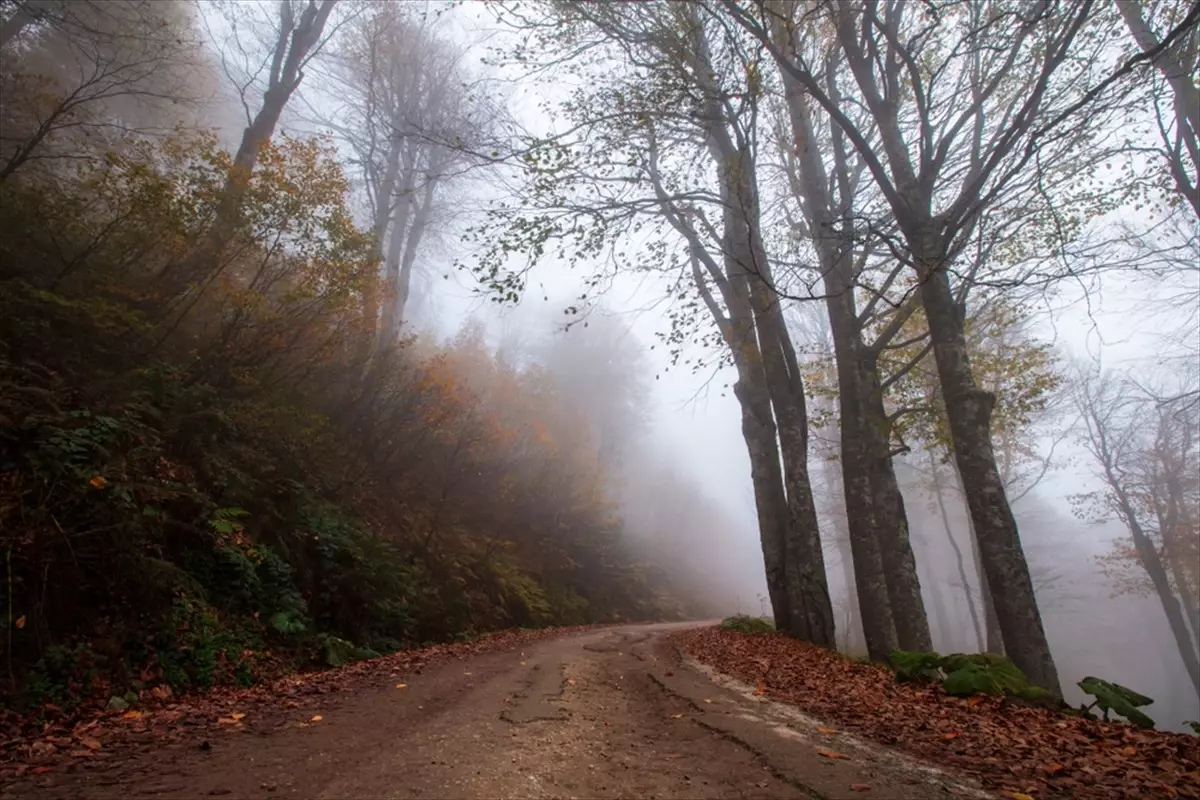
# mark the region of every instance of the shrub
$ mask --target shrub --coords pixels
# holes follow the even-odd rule
[[[981,694],[1013,696],[1032,701],[1043,700],[1051,696],[1048,692],[1032,685],[1018,667],[1006,657],[988,653],[941,655],[935,652],[914,652],[897,650],[891,654],[890,661],[900,681],[939,681],[948,694],[962,696]]]
[[[734,631],[747,634],[770,634],[776,631],[774,626],[768,619],[742,614],[738,614],[724,619],[720,624],[721,629]]]

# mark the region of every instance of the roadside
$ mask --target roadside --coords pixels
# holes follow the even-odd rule
[[[940,686],[897,683],[892,671],[873,665],[856,663],[836,654],[784,636],[748,635],[709,627],[678,632],[668,640],[710,670],[750,687],[760,697],[781,701],[796,712],[820,717],[830,727],[888,746],[977,779],[983,786],[1005,797],[1053,798],[1200,798],[1200,736],[1143,729],[1123,722],[1102,722],[988,696],[951,697]]]

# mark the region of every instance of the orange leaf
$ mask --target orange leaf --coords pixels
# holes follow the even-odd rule
[[[941,736],[942,741],[951,741],[957,738],[960,735],[957,733],[946,733]]]
[[[395,688],[400,689],[406,688],[407,685],[404,683],[399,683],[397,684],[396,684]]]
[[[1030,795],[1018,792],[1012,792],[1007,795],[1012,800],[1034,800],[1034,798]]]
[[[765,695],[766,691],[765,684],[763,681],[759,681],[757,688],[752,692],[756,696],[761,696]]]
[[[979,705],[983,702],[985,698],[979,695],[971,697],[967,702],[968,707],[974,707]]]
[[[23,629],[26,623],[26,616],[22,614],[15,622],[15,627],[19,629]]]
[[[30,773],[35,775],[39,775],[47,773],[51,771],[51,767],[45,766],[39,766],[31,769]]]
[[[102,745],[98,740],[90,738],[85,738],[80,740],[80,743],[90,750],[96,750],[100,749]]]
[[[837,732],[833,729],[822,727],[818,727],[818,732],[824,734],[832,734]]]
[[[817,752],[821,756],[832,759],[842,759],[849,760],[849,757],[839,752],[825,749],[818,749]]]
[[[315,715],[311,718],[311,722],[317,722],[322,721],[323,717],[320,715]]]
[[[123,719],[134,720],[139,719],[143,716],[143,712],[135,710],[130,710],[121,715]]]
[[[237,721],[243,719],[247,714],[240,712],[235,712],[230,715],[233,720]]]
[[[1064,770],[1064,766],[1059,763],[1054,763],[1042,766],[1042,770],[1051,775],[1055,774]]]

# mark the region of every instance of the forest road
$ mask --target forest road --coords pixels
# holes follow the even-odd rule
[[[27,796],[45,797],[414,798],[888,798],[987,797],[963,781],[882,748],[833,731],[789,708],[754,696],[753,689],[713,675],[679,655],[664,639],[667,633],[697,623],[617,626],[543,641],[520,651],[484,654],[430,666],[398,688],[392,676],[386,684],[323,700],[320,721],[299,728],[295,723],[268,732],[212,735],[206,745],[166,745],[106,771],[74,775]]]

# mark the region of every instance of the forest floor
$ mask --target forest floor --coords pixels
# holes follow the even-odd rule
[[[226,689],[186,698],[159,697],[130,710],[60,720],[0,742],[0,798],[201,797],[267,798],[424,797],[688,797],[859,798],[1013,797],[1022,790],[1034,797],[1195,797],[1196,740],[1176,734],[1146,734],[1121,725],[1068,720],[1056,758],[1067,778],[1114,757],[1109,742],[1119,740],[1125,773],[1107,770],[1072,785],[1026,779],[1029,746],[1045,761],[1051,755],[1047,729],[1065,720],[1047,711],[918,697],[913,687],[886,688],[887,673],[775,636],[747,636],[684,623],[501,634],[479,641],[402,653],[244,690]],[[1172,779],[1149,782],[1145,770],[1185,768]],[[1028,730],[1025,746],[995,731]],[[1090,731],[1090,741],[1063,744]],[[1087,746],[1101,754],[1089,761]]]
[[[1200,798],[1200,736],[1143,729],[1123,722],[1102,722],[992,696],[952,697],[939,686],[898,683],[893,672],[877,665],[857,663],[835,653],[781,635],[757,636],[710,628],[675,633],[669,641],[711,669],[755,686],[757,696],[791,705],[824,720],[830,733],[865,738],[975,778],[995,796],[1014,798]],[[1165,715],[1179,710],[1162,709]]]

